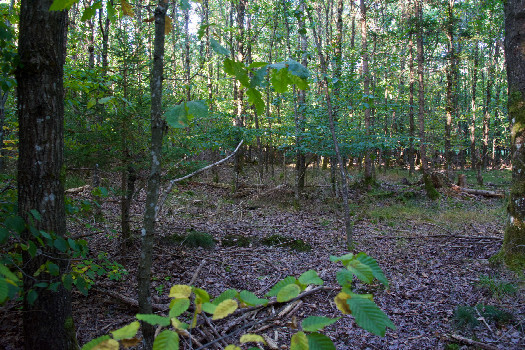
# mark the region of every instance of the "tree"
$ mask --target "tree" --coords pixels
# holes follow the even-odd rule
[[[32,221],[37,230],[41,230],[63,238],[66,233],[66,223],[62,177],[64,138],[63,124],[64,116],[63,66],[65,61],[67,22],[67,11],[48,11],[53,0],[43,0],[27,1],[21,2],[19,48],[20,64],[16,72],[18,87],[19,150],[18,171],[18,215],[28,222]],[[44,281],[48,283],[60,281],[60,276],[68,270],[69,259],[54,248],[49,247],[33,257],[27,250],[23,252],[24,290],[24,336],[26,349],[78,349],[72,317],[71,296],[62,283],[58,284],[57,290],[39,289],[36,301],[34,297],[35,285]],[[43,264],[59,267],[59,274],[44,273],[35,278],[35,274]],[[23,240],[28,241],[32,238],[32,234],[28,228],[21,235]]]
[[[525,134],[525,38],[522,31],[525,26],[525,0],[506,0],[505,5],[505,48],[507,67],[508,89],[508,110],[511,123],[512,171],[512,183],[510,199],[508,209],[509,220],[506,230],[503,245],[503,254],[506,263],[512,265],[518,264],[525,267]]]
[[[142,233],[141,254],[138,271],[138,300],[140,313],[152,313],[151,296],[151,271],[154,237],[161,177],[162,145],[165,123],[162,117],[162,88],[165,34],[165,21],[167,6],[166,0],[160,0],[155,11],[155,32],[153,62],[150,85],[151,97],[151,142],[150,149],[151,159],[148,183],[146,203]],[[153,344],[155,328],[145,322],[143,332],[145,349],[151,349]]]

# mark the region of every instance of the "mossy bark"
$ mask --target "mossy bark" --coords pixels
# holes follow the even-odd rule
[[[511,126],[512,178],[512,185],[508,209],[509,218],[502,249],[504,261],[509,265],[515,268],[525,268],[525,135],[525,17],[525,0],[506,0],[505,5],[505,46],[508,82],[508,109]]]

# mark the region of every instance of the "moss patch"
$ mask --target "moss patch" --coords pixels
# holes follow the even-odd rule
[[[297,251],[303,252],[312,251],[312,246],[300,239],[295,239],[277,234],[276,234],[263,238],[261,241],[262,244],[268,246],[280,246],[287,247],[293,249]]]
[[[241,235],[234,234],[232,235],[227,235],[223,238],[221,242],[222,246],[227,247],[237,246],[238,247],[249,247],[253,240],[252,238],[243,236]]]

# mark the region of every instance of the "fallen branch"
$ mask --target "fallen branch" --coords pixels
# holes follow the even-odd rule
[[[234,156],[240,148],[243,143],[242,139],[236,148],[231,154],[224,158],[216,162],[205,167],[199,169],[194,172],[182,177],[175,179],[170,180],[169,184],[167,188],[164,192],[161,198],[160,198],[156,207],[156,217],[161,212],[163,204],[166,200],[168,195],[171,191],[175,183],[179,182],[194,176],[211,168],[225,162]]]
[[[485,240],[483,239],[492,240],[496,240],[500,241],[504,239],[500,237],[486,236],[468,236],[464,235],[444,234],[438,234],[434,235],[414,235],[410,236],[406,235],[397,235],[393,236],[379,235],[367,235],[366,238],[389,239],[396,239],[400,238],[407,239],[417,239],[438,238],[452,238],[472,240]]]
[[[462,187],[455,185],[451,185],[451,189],[456,192],[464,192],[470,194],[479,195],[487,197],[504,198],[504,193],[486,190],[472,189]]]
[[[65,193],[71,194],[75,194],[85,191],[83,190],[87,190],[91,187],[90,186],[89,184],[83,186],[75,188],[72,188],[65,190]]]
[[[461,342],[462,343],[467,345],[476,346],[485,350],[498,350],[499,348],[494,346],[476,341],[465,337],[454,334],[450,334],[448,337],[449,339]]]
[[[138,301],[130,297],[108,290],[96,287],[91,289],[94,291],[111,297],[125,304],[129,305],[133,307],[138,308]],[[169,304],[152,304],[152,308],[156,311],[165,311],[169,310]]]

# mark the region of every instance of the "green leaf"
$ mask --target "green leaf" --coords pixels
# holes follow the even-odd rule
[[[193,288],[193,292],[195,295],[196,296],[195,301],[196,304],[202,304],[210,301],[210,295],[204,290],[200,288],[194,287]]]
[[[111,23],[114,24],[116,23],[116,12],[115,7],[114,7],[112,2],[111,1],[107,1],[109,2],[106,2],[106,7],[107,15]]]
[[[0,304],[2,304],[7,298],[9,289],[8,284],[5,278],[0,278]]]
[[[64,238],[60,237],[57,237],[54,241],[53,243],[54,247],[58,249],[61,252],[66,252],[69,246],[67,242]]]
[[[218,304],[213,314],[212,320],[216,320],[223,319],[235,311],[238,307],[237,301],[236,301],[232,299],[227,299]]]
[[[268,301],[267,299],[261,299],[257,297],[254,293],[244,290],[240,292],[239,296],[240,300],[244,302],[245,304],[250,306],[261,305],[265,305],[269,302]]]
[[[229,58],[226,58],[223,63],[225,72],[228,74],[233,75],[244,87],[249,88],[250,86],[250,80],[248,75],[248,71],[246,67],[243,62],[238,62],[233,60]]]
[[[153,350],[179,350],[179,338],[177,333],[169,330],[163,330],[155,339],[153,345]]]
[[[29,304],[29,305],[33,305],[37,298],[38,298],[38,294],[35,290],[31,289],[28,292],[27,296],[27,300]]]
[[[263,99],[262,98],[262,94],[257,90],[253,88],[248,88],[250,89],[247,89],[246,93],[248,97],[248,102],[254,105],[254,106],[256,110],[259,115],[263,114],[265,109],[265,103]]]
[[[250,70],[252,68],[257,68],[269,66],[268,65],[266,62],[252,62],[249,66]]]
[[[37,210],[33,209],[31,209],[30,212],[35,219],[35,220],[39,221],[41,220],[41,216],[39,212]]]
[[[25,230],[26,226],[26,225],[23,219],[19,216],[10,216],[5,219],[4,224],[7,229],[13,231],[20,234],[21,233]]]
[[[121,328],[111,332],[112,335],[115,340],[128,339],[133,338],[136,334],[141,324],[137,321],[132,322],[132,323]]]
[[[0,265],[0,274],[11,280],[15,282],[18,282],[19,280],[16,275],[9,270],[5,265],[1,264]]]
[[[291,284],[295,284],[297,280],[294,276],[289,276],[284,279],[280,281],[270,289],[270,291],[265,295],[270,297],[274,296],[278,296],[277,295],[281,289],[287,285]]]
[[[273,70],[271,74],[271,83],[273,87],[277,93],[283,93],[287,92],[288,88],[288,87],[292,82],[288,75],[288,71],[284,68],[277,70]]]
[[[226,55],[226,56],[230,55],[230,51],[224,47],[216,40],[212,37],[210,37],[210,45],[213,50],[218,54],[222,55]]]
[[[32,257],[34,258],[35,257],[37,252],[37,248],[34,242],[33,241],[29,241],[28,244],[28,251],[31,256]]]
[[[277,295],[277,301],[280,302],[285,302],[290,300],[298,296],[301,291],[301,288],[296,284],[289,284],[280,289]]]
[[[353,281],[353,275],[349,270],[345,269],[340,269],[336,274],[336,279],[338,282],[342,287],[347,286],[351,286],[351,285]]]
[[[309,270],[301,274],[301,275],[298,280],[301,284],[307,285],[311,284],[318,285],[323,285],[324,281],[320,278],[315,270]]]
[[[159,325],[165,327],[169,326],[170,324],[170,318],[168,317],[164,317],[152,314],[137,314],[136,317],[137,319],[148,323],[152,325]]]
[[[208,108],[206,104],[202,101],[189,101],[185,103],[188,111],[188,113],[192,118],[206,118],[208,115]]]
[[[340,317],[333,319],[333,318],[317,316],[310,316],[308,317],[302,321],[301,325],[303,330],[309,332],[316,332],[322,330],[323,328],[336,322],[340,319]]]
[[[390,320],[386,314],[372,301],[369,298],[353,294],[351,298],[347,299],[347,303],[358,325],[362,328],[376,335],[383,337],[386,331],[386,327],[390,327],[391,329],[395,329],[395,325]]]
[[[216,306],[222,302],[223,301],[228,299],[232,299],[237,297],[238,293],[236,290],[232,289],[228,289],[223,292],[212,301],[212,304],[216,305]]]
[[[50,5],[49,11],[61,11],[69,8],[79,0],[54,0],[54,1],[51,6]]]
[[[105,104],[113,100],[115,98],[112,96],[107,96],[109,97],[100,98],[98,101],[99,104]]]
[[[191,10],[191,6],[189,2],[189,0],[181,0],[180,2],[180,6],[183,11],[190,10]]]
[[[329,258],[331,262],[336,262],[341,261],[344,266],[350,261],[354,259],[354,254],[350,253],[349,253],[340,257],[332,256]]]
[[[170,306],[169,317],[172,318],[178,317],[188,309],[190,305],[190,300],[187,298],[182,298],[180,299],[174,299],[170,302]]]
[[[96,338],[87,343],[83,346],[81,350],[91,350],[95,348],[96,346],[105,341],[111,339],[109,335],[103,335],[103,336]]]
[[[208,303],[203,303],[202,306],[201,305],[203,311],[207,313],[212,314],[214,313],[217,307],[217,305],[207,302]]]
[[[64,274],[62,278],[62,281],[64,286],[67,290],[71,290],[73,282],[73,278],[72,278],[71,274]]]
[[[324,335],[319,333],[312,333],[307,335],[308,341],[309,350],[336,350],[335,346],[331,340],[331,339]]]
[[[347,269],[353,273],[357,278],[363,282],[368,284],[372,282],[374,276],[372,270],[369,266],[364,264],[360,261],[356,259],[350,261],[347,265]]]
[[[375,259],[369,256],[365,253],[361,252],[357,254],[356,258],[362,263],[370,267],[374,277],[379,281],[380,281],[387,289],[389,284],[387,279],[382,270]]]
[[[59,269],[58,265],[55,264],[51,262],[48,262],[47,265],[47,269],[50,274],[54,276],[58,276],[59,274]]]
[[[5,228],[0,228],[0,244],[2,244],[6,242],[9,236],[9,231]]]
[[[268,65],[265,65],[255,71],[253,76],[250,82],[250,87],[253,88],[257,87],[262,85],[265,80],[266,75],[268,71]]]
[[[98,1],[91,6],[85,9],[83,14],[81,18],[81,21],[86,21],[90,19],[96,15],[96,12],[97,10],[102,8],[102,2],[100,1]],[[88,105],[89,107],[89,102]]]
[[[242,335],[239,341],[242,344],[251,342],[260,343],[266,344],[266,342],[262,336],[257,334],[251,334],[247,333],[247,334]]]
[[[298,332],[292,336],[291,341],[290,350],[309,350],[308,343],[308,339],[305,333],[303,332]]]

